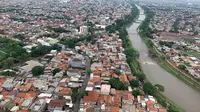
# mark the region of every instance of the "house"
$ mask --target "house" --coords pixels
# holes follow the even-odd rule
[[[48,105],[48,107],[47,107],[49,111],[57,110],[61,110],[61,112],[64,108],[66,101],[64,100],[51,100]]]
[[[14,89],[6,96],[12,99],[14,99],[14,97],[18,94],[18,90],[16,89]],[[0,100],[1,100],[1,99],[0,98]]]
[[[120,79],[124,84],[128,84],[129,82],[126,74],[122,74],[120,77]]]
[[[111,87],[111,85],[102,84],[101,89],[101,94],[108,95],[109,95]]]
[[[14,81],[14,78],[7,78],[6,80],[2,85],[2,87],[6,89],[7,90],[12,90],[16,84],[17,83],[12,82]]]
[[[99,96],[97,91],[93,90],[94,91],[90,91],[88,92],[88,96],[84,96],[83,98],[83,102],[86,103],[92,103],[96,104],[97,101]]]
[[[124,94],[123,97],[123,103],[133,105],[134,101],[133,103],[134,99],[134,96],[131,94]]]
[[[93,64],[92,62],[91,69],[93,71],[97,69],[102,69],[103,67],[103,66],[102,62],[94,62]]]
[[[31,105],[34,99],[35,98],[30,97],[26,99],[25,99],[23,103],[21,104],[21,108],[27,110]]]
[[[44,93],[42,93],[38,95],[38,98],[51,98],[52,96],[52,94]]]
[[[10,108],[10,112],[17,112],[19,110],[19,106],[14,106],[11,110]]]
[[[30,106],[31,112],[43,112],[45,108],[46,104],[46,103],[45,99],[40,99],[38,100],[32,104],[31,108]]]
[[[63,96],[66,100],[66,106],[67,106],[71,109],[73,106],[72,100],[71,96]]]
[[[22,85],[18,87],[19,91],[26,92],[28,92],[32,86],[32,84],[30,83],[26,83],[28,84]]]
[[[73,68],[85,68],[86,66],[85,60],[84,62],[83,60],[76,58],[72,59],[69,61],[69,66]]]
[[[81,72],[78,70],[68,69],[67,71],[67,75],[71,77],[74,76],[72,77],[79,76],[80,77],[81,76]]]
[[[154,107],[154,102],[150,100],[148,100],[147,102],[146,100],[147,110],[150,112],[157,112],[158,110],[158,109]]]

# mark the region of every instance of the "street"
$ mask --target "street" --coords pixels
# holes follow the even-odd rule
[[[88,82],[90,78],[90,75],[87,74],[87,70],[90,69],[91,63],[90,64],[90,59],[86,56],[85,55],[86,63],[86,78],[84,80],[83,84],[81,88],[79,88],[78,92],[79,90],[79,92],[77,96],[76,103],[74,105],[74,111],[72,112],[78,112],[79,111],[81,96],[82,98],[82,93],[84,92],[86,87],[87,87]]]

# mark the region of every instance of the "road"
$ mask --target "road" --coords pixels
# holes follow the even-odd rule
[[[73,112],[78,112],[80,107],[80,102],[82,95],[82,94],[85,90],[85,89],[87,86],[88,82],[90,78],[90,75],[87,74],[87,70],[90,69],[91,63],[90,64],[90,59],[86,56],[85,55],[86,63],[86,77],[81,88],[79,90],[79,94],[78,92],[76,103],[74,104],[74,108]]]

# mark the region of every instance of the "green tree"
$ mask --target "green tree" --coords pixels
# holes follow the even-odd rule
[[[136,97],[141,94],[140,91],[141,90],[133,90],[132,93],[133,96]]]
[[[71,31],[69,30],[67,30],[63,28],[59,27],[60,28],[52,28],[53,31],[57,33],[71,33]]]
[[[89,75],[92,73],[91,69],[87,69],[86,71],[88,76]]]
[[[197,30],[196,32],[195,30],[194,35],[198,35],[199,34]]]
[[[168,108],[168,112],[178,112],[180,111],[173,106],[171,104]]]
[[[16,34],[18,35],[14,35],[13,37],[18,39],[21,40],[25,39],[24,35],[22,34]]]
[[[121,74],[120,70],[117,69],[113,72],[117,75],[121,75]]]
[[[75,103],[77,99],[78,93],[78,88],[72,88],[72,92],[71,96],[72,98],[72,102]]]
[[[33,67],[31,71],[34,76],[38,76],[44,73],[44,67],[42,66],[37,66]]]
[[[146,94],[153,95],[154,97],[156,90],[155,86],[153,86],[150,82],[146,82],[143,86],[143,89]]]
[[[140,73],[136,74],[136,75],[139,80],[139,81],[143,82],[144,81],[146,76],[144,75],[146,74]]]
[[[48,53],[54,48],[50,46],[44,46],[40,45],[36,47],[33,47],[31,51],[31,55],[32,57],[36,57],[47,54]]]
[[[123,84],[124,83],[120,81],[119,78],[113,78],[109,80],[109,84],[110,84],[112,88],[114,88],[118,90],[127,90],[129,88]]]
[[[130,57],[134,57],[139,56],[139,52],[131,47],[127,47],[129,48],[125,49],[125,54]]]
[[[182,70],[186,70],[186,66],[182,64],[181,64],[177,67]]]
[[[54,76],[56,73],[58,73],[62,70],[59,68],[55,68],[52,72]]]
[[[95,25],[95,23],[94,25],[91,21],[87,21],[87,23],[86,23],[88,27],[88,31],[90,34],[90,35],[94,34],[95,28],[94,29]]]
[[[10,68],[13,66],[14,62],[14,58],[13,57],[9,57],[3,61],[3,64],[5,69]]]
[[[156,84],[155,87],[156,87],[158,91],[162,92],[166,91],[165,90],[164,86],[160,85],[161,84]]]
[[[0,72],[1,75],[6,76],[15,76],[17,74],[13,71],[6,71],[1,73]]]
[[[130,81],[129,81],[132,88],[138,87],[139,85],[139,81],[137,80],[132,80]]]

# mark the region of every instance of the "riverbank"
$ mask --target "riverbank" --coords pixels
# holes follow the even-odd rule
[[[155,96],[158,100],[159,99],[161,100],[158,102],[163,103],[165,102],[171,106],[170,108],[173,108],[173,110],[177,110],[172,112],[178,112],[176,111],[181,112],[185,112],[185,111],[182,107],[178,105],[168,98],[161,93],[160,93]],[[148,40],[147,40],[143,38],[142,38],[145,44],[148,48],[150,48],[150,44],[148,42]],[[144,81],[149,82],[147,78],[144,79],[146,80]]]
[[[165,101],[166,102],[170,105],[173,107],[171,108],[175,108],[172,110],[177,110],[179,112],[185,112],[185,111],[182,107],[178,105],[174,102],[165,96],[161,93],[159,93],[156,97],[159,99],[161,99],[160,103],[161,102]],[[142,38],[142,39],[147,47],[150,48],[151,48],[151,45],[148,41],[148,40],[143,37]],[[145,80],[149,82],[147,78]],[[159,65],[162,63],[158,63]]]
[[[155,60],[155,58],[151,57],[153,56],[155,57],[156,54],[152,51],[149,51],[150,46],[152,46],[152,43],[148,42],[148,40],[145,40],[139,36],[138,31],[139,31],[138,28],[141,24],[141,22],[136,22],[128,28],[127,29],[130,39],[132,42],[132,46],[139,51],[140,55],[139,56],[140,62],[142,69],[146,75],[146,76],[151,83],[155,85],[156,84],[160,84],[164,86],[165,87],[165,91],[161,93],[171,100],[176,104],[182,107],[187,112],[198,112],[200,108],[198,105],[198,103],[200,100],[200,93],[195,90],[182,81],[175,77],[171,74],[162,68]],[[145,8],[141,9],[139,6],[141,13],[138,20],[140,21],[144,21],[146,17],[143,12]],[[147,24],[145,27],[142,28],[146,29],[148,28],[148,25]],[[146,32],[145,35],[146,37],[146,34],[151,34],[150,32]]]
[[[181,80],[189,86],[196,90],[196,91],[200,92],[200,82],[199,82],[187,74],[183,72],[177,68],[171,63],[167,60],[166,56],[157,50],[152,43],[147,35],[144,35],[143,31],[145,31],[140,27],[144,24],[141,24],[138,28],[138,32],[140,36],[151,53],[152,57],[154,57],[155,60],[160,66],[161,67],[168,72],[174,76]],[[149,16],[146,13],[144,14],[147,16]],[[145,22],[149,22],[147,21],[145,20]]]
[[[164,107],[168,108],[169,111],[178,112],[184,112],[184,109],[176,104],[172,101],[170,100],[161,93],[159,92],[160,93],[156,93],[152,96],[155,96],[160,104]],[[142,69],[141,64],[138,60],[138,58],[132,58],[132,56],[130,61],[130,59],[127,62],[129,63],[129,67],[130,66],[133,73],[136,74],[137,78],[139,78],[139,80],[143,79],[144,81],[144,83],[150,83],[146,77],[145,76],[145,75]],[[138,12],[138,16],[135,16],[137,17],[133,20],[134,22],[136,18],[137,20],[139,16],[139,10]],[[132,43],[131,42],[130,38],[129,40],[128,38],[127,43]],[[129,44],[128,44],[128,48],[129,47],[133,48],[133,46]],[[151,86],[152,88],[153,86],[154,85],[150,84]],[[127,56],[127,58],[129,58],[131,57]],[[134,49],[135,51],[137,50],[135,49]],[[138,54],[137,57],[139,56]],[[128,26],[130,26],[129,24]]]

